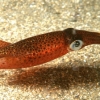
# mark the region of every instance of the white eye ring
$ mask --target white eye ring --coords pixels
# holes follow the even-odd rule
[[[83,41],[79,40],[76,40],[70,44],[70,49],[73,50],[79,50],[83,45]]]

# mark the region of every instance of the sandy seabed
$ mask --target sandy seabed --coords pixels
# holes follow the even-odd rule
[[[78,51],[71,52],[61,57],[42,65],[31,67],[32,68],[20,69],[7,70],[1,69],[0,72],[0,100],[100,100],[100,45],[90,45]],[[46,0],[0,0],[0,39],[11,43],[14,43],[25,38],[45,33],[58,30],[62,30],[70,27],[83,30],[100,32],[100,0]]]

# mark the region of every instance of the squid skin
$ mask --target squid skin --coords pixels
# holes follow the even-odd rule
[[[22,68],[31,67],[37,65],[42,64],[57,58],[62,56],[71,51],[73,51],[70,47],[70,45],[73,41],[78,40],[84,41],[83,42],[83,44],[81,48],[88,45],[93,44],[100,44],[100,34],[95,32],[90,32],[82,30],[76,30],[72,28],[69,28],[62,31],[57,31],[44,34],[28,38],[20,41],[13,44],[4,41],[0,41],[0,69],[13,69]]]

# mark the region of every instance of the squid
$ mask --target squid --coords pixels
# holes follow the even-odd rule
[[[28,38],[17,42],[12,44],[4,41],[0,41],[0,69],[12,69],[23,68],[30,67],[42,64],[48,62],[64,55],[72,51],[78,50],[86,46],[93,44],[100,44],[100,34],[96,32],[90,32],[82,30],[78,30],[73,28],[67,28],[67,29],[60,31],[56,31],[43,34],[31,37]]]

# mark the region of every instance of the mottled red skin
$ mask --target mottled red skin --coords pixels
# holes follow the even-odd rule
[[[100,44],[100,33],[94,32],[90,32],[82,30],[76,30],[76,33],[80,34],[83,40],[84,44],[84,46],[90,45],[93,44]]]
[[[63,31],[57,31],[44,34],[36,36],[22,40],[16,43],[12,44],[2,41],[0,41],[0,69],[11,69],[24,68],[33,66],[45,63],[52,60],[57,58],[69,52],[69,46],[73,41],[78,39],[83,40],[84,44],[84,46],[83,47],[87,45],[94,44],[100,44],[100,35],[99,33],[83,31],[76,30],[76,34],[74,34],[73,36],[72,31],[74,29],[70,28]]]
[[[10,45],[10,43],[0,40],[0,48],[6,47],[6,46]]]
[[[18,68],[22,68],[29,67],[41,64],[49,61],[59,57],[67,53],[68,52],[67,49],[67,40],[64,33],[65,32],[59,31],[55,32],[53,32],[45,34],[32,37],[18,42],[14,44],[9,45],[1,49],[0,50],[0,68],[5,69]]]

